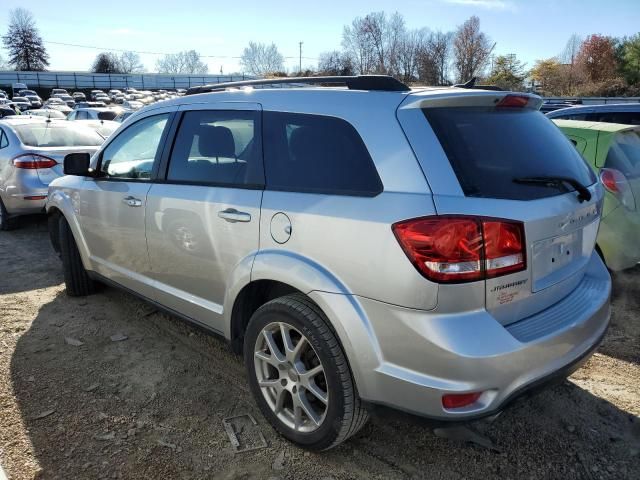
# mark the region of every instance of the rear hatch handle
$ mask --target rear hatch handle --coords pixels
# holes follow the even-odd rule
[[[575,179],[570,177],[552,176],[538,176],[534,177],[519,177],[513,178],[513,183],[545,186],[551,188],[563,188],[567,191],[566,184],[568,184],[574,188],[578,193],[578,199],[580,203],[591,200],[592,195],[588,188]]]

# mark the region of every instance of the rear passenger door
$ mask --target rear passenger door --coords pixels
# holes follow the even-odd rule
[[[146,230],[152,274],[157,286],[156,301],[222,333],[222,311],[229,278],[239,264],[247,260],[249,269],[252,256],[258,250],[260,207],[264,182],[262,154],[260,104],[238,103],[213,105],[209,103],[198,106],[189,105],[182,108],[172,149],[168,150],[161,163],[160,179],[150,189],[147,199]]]

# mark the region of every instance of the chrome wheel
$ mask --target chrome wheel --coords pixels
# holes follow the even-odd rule
[[[280,421],[297,432],[309,433],[314,431],[322,425],[327,413],[329,398],[329,393],[323,365],[307,338],[293,326],[282,322],[274,322],[265,326],[257,337],[254,350],[254,361],[256,375],[261,392],[270,408]]]

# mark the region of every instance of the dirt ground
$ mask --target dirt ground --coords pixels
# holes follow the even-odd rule
[[[281,439],[260,416],[247,388],[242,364],[220,339],[166,315],[130,295],[111,288],[81,300],[65,296],[60,264],[49,244],[44,220],[24,219],[19,230],[0,233],[0,461],[10,480],[35,478],[60,479],[106,478],[327,479],[476,478],[485,480],[494,478],[639,479],[640,471],[640,268],[615,277],[612,326],[599,352],[566,382],[518,403],[491,423],[478,426],[500,451],[437,437],[429,427],[411,418],[376,416],[357,436],[335,450],[319,454],[306,452]],[[269,447],[236,455],[222,425],[222,418],[245,413],[254,415]]]

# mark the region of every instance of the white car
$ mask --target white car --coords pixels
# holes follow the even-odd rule
[[[103,107],[105,108],[78,108],[71,112],[66,118],[71,121],[84,120],[101,120],[112,121],[118,115],[119,111],[114,109]]]

